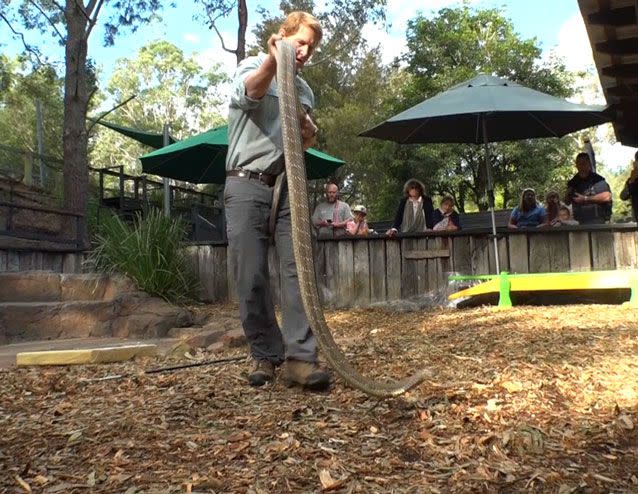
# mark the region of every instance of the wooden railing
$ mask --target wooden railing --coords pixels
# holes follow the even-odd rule
[[[491,234],[483,229],[453,233],[434,233],[391,239],[384,236],[368,238],[321,240],[317,242],[316,268],[320,290],[326,307],[366,307],[375,303],[404,299],[428,293],[433,294],[447,290],[449,273],[470,274],[489,274],[495,272],[495,258]],[[618,225],[582,226],[514,231],[503,229],[497,230],[500,270],[516,273],[579,271],[638,268],[638,228],[635,223]],[[235,299],[236,288],[225,244],[192,244],[186,249],[203,285],[202,300],[213,301]],[[276,251],[272,248],[269,256],[271,285],[275,299],[279,299],[279,282]]]

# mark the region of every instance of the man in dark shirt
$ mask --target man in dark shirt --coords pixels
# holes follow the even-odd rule
[[[593,172],[591,162],[588,154],[583,152],[576,155],[576,162],[577,174],[567,182],[567,191],[565,197],[565,203],[572,206],[574,219],[581,224],[601,224],[609,221],[611,217],[612,207],[612,200],[611,191],[609,186],[603,177]]]
[[[633,167],[629,177],[626,182],[624,187],[620,194],[620,198],[623,200],[631,200],[634,221],[638,222],[638,153],[637,151],[634,157]]]

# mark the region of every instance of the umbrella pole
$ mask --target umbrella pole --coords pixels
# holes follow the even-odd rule
[[[500,274],[499,255],[498,242],[496,234],[496,225],[494,207],[494,199],[493,182],[490,163],[489,162],[489,148],[487,132],[487,126],[486,119],[482,118],[482,126],[484,142],[484,152],[487,181],[488,206],[491,213],[492,235],[495,257],[496,274]]]

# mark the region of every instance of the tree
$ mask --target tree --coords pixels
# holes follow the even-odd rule
[[[292,11],[301,10],[311,13],[319,19],[324,30],[324,40],[318,54],[328,50],[334,53],[352,52],[352,48],[362,43],[361,31],[364,25],[369,22],[384,22],[386,0],[352,0],[348,1],[336,0],[326,2],[323,9],[317,9],[314,0],[282,0],[279,5],[279,9],[283,14],[272,15],[265,9],[261,7],[257,9],[262,18],[261,22],[255,29],[255,34],[258,40],[258,45],[263,47],[267,39],[277,28],[285,15]],[[246,0],[197,0],[203,9],[210,28],[215,30],[222,43],[223,49],[236,55],[237,64],[246,57],[246,34],[248,27],[248,13]],[[229,16],[236,8],[238,17],[238,27],[236,43],[236,48],[228,48],[224,39],[218,29],[216,24],[218,20]]]
[[[64,181],[64,202],[66,209],[85,215],[87,205],[88,171],[87,161],[88,139],[85,120],[91,97],[95,90],[94,72],[88,59],[88,40],[99,20],[103,8],[107,2],[103,0],[66,0],[62,3],[47,1],[24,0],[20,2],[12,17],[9,11],[9,3],[5,1],[1,4],[0,18],[16,33],[15,22],[19,17],[26,29],[50,33],[64,47],[65,71],[63,135]],[[104,24],[105,30],[105,44],[110,45],[121,30],[127,28],[135,29],[139,24],[149,21],[162,6],[162,0],[116,0],[109,3],[109,13]],[[86,246],[88,241],[86,221],[82,221],[79,233]],[[37,56],[37,50],[25,44],[25,49]]]
[[[14,168],[21,175],[23,167],[22,159],[13,149],[25,150],[33,154],[38,152],[36,133],[36,100],[41,103],[43,110],[43,142],[44,154],[54,160],[47,160],[47,166],[54,166],[53,161],[61,161],[62,153],[61,125],[63,112],[63,82],[57,75],[54,66],[44,64],[32,69],[22,58],[10,58],[0,54],[0,133],[3,137],[2,165]]]
[[[497,75],[559,97],[571,95],[571,76],[558,60],[540,61],[541,51],[534,39],[522,40],[515,31],[511,22],[497,9],[473,10],[465,4],[459,7],[442,9],[432,19],[419,15],[408,22],[407,39],[408,51],[397,60],[406,65],[405,72],[410,75],[403,89],[403,96],[391,114],[401,111],[481,72]],[[490,150],[495,187],[502,207],[512,206],[518,199],[518,191],[525,186],[534,186],[542,190],[564,176],[573,154],[574,141],[570,139],[557,140],[535,140],[491,145]],[[413,171],[415,175],[426,178],[431,194],[453,193],[462,211],[468,203],[473,203],[481,210],[487,209],[484,159],[478,146],[467,145],[432,145],[413,151],[422,161],[422,166],[416,166]],[[430,163],[438,163],[432,169]]]
[[[159,132],[165,123],[169,123],[172,136],[181,139],[221,124],[225,121],[220,111],[223,102],[217,87],[226,80],[226,75],[219,72],[218,65],[206,71],[193,57],[187,58],[180,49],[166,41],[155,41],[140,49],[135,58],[119,60],[106,88],[106,99],[123,102],[130,94],[137,96],[104,119],[122,125],[152,132]],[[137,158],[149,150],[136,142],[113,131],[97,126],[92,152],[92,161],[97,166],[110,166],[118,164],[137,164]]]

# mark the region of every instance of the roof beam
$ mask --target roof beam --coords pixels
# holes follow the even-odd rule
[[[638,99],[638,84],[620,84],[620,85],[608,87],[604,89],[605,93],[612,97],[626,99]]]
[[[632,38],[608,40],[603,42],[596,43],[595,47],[596,51],[614,56],[638,54],[638,37],[632,37]]]
[[[624,79],[638,79],[638,63],[625,63],[621,64],[617,64],[602,68],[602,74],[606,76]]]
[[[626,7],[621,7],[614,9],[607,9],[592,13],[588,15],[588,20],[590,24],[595,25],[624,26],[634,24],[637,22],[637,17],[636,8],[633,6],[628,6]]]

